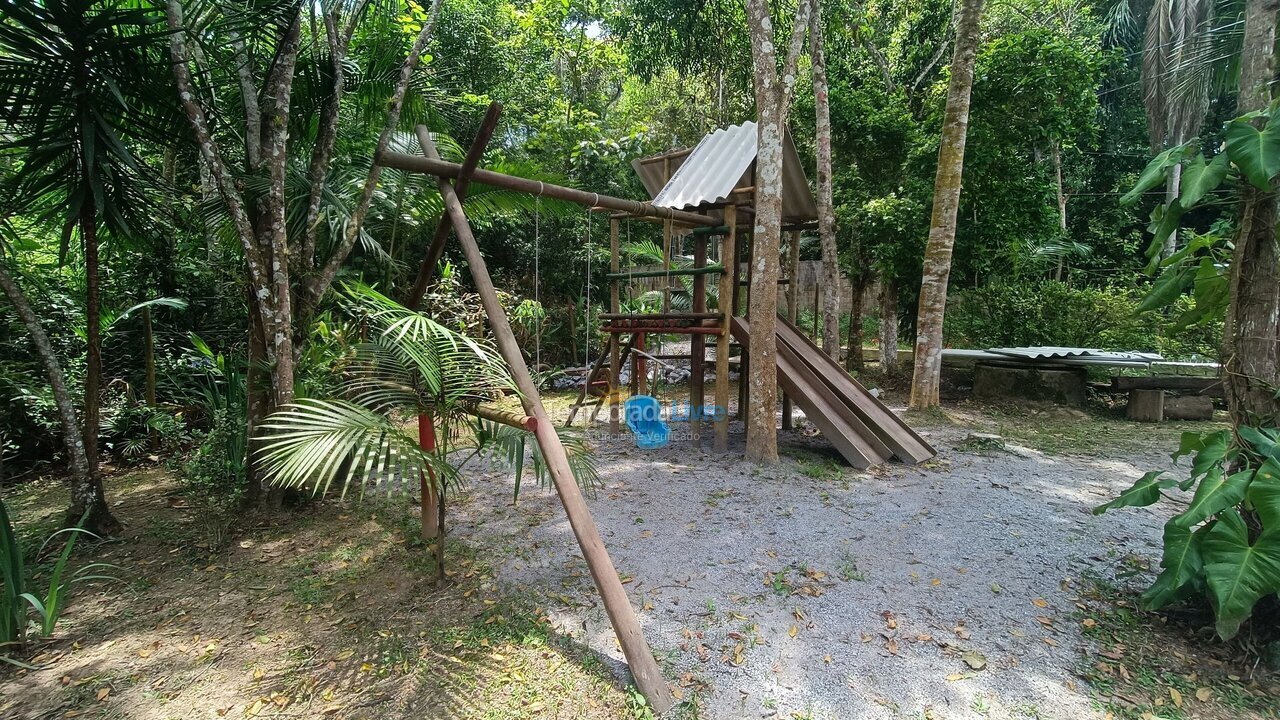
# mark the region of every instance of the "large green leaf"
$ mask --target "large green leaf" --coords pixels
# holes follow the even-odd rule
[[[1280,461],[1280,430],[1257,428],[1249,426],[1241,426],[1237,431],[1238,435],[1248,443],[1256,454],[1263,456],[1267,456]]]
[[[1174,486],[1177,482],[1170,478],[1162,478],[1164,471],[1152,471],[1141,477],[1135,484],[1111,501],[1095,508],[1092,514],[1099,515],[1109,510],[1124,507],[1139,507],[1148,506],[1154,503],[1160,498],[1162,489],[1166,489]]]
[[[1202,545],[1205,575],[1211,601],[1215,610],[1217,632],[1224,639],[1230,639],[1238,633],[1240,626],[1249,616],[1258,600],[1280,590],[1280,532],[1274,529],[1264,532],[1253,544],[1249,543],[1248,529],[1239,512],[1233,510],[1220,514],[1218,520],[1205,536]]]
[[[1238,118],[1227,125],[1225,136],[1227,153],[1232,161],[1255,187],[1265,191],[1269,186],[1270,181],[1280,170],[1280,114],[1272,116],[1261,130],[1252,123],[1250,117]]]
[[[1208,193],[1216,189],[1224,179],[1229,169],[1228,157],[1226,153],[1221,153],[1206,164],[1203,154],[1197,154],[1195,158],[1185,163],[1182,172],[1179,190],[1179,199],[1183,208],[1192,208]]]
[[[1177,146],[1166,150],[1154,157],[1143,170],[1135,186],[1120,199],[1120,203],[1125,206],[1132,205],[1145,193],[1164,184],[1168,170],[1180,161],[1188,146]]]
[[[1157,609],[1183,598],[1193,586],[1203,569],[1203,562],[1200,546],[1203,536],[1212,525],[1208,525],[1194,532],[1188,527],[1170,520],[1165,526],[1163,535],[1164,551],[1161,563],[1163,570],[1155,582],[1142,596],[1143,606],[1148,609]]]
[[[1248,499],[1261,520],[1264,531],[1280,531],[1280,462],[1270,457],[1259,469],[1248,490]]]
[[[1175,517],[1172,521],[1189,528],[1222,511],[1238,504],[1244,500],[1254,473],[1252,469],[1237,472],[1229,475],[1219,468],[1213,468],[1200,480],[1190,505],[1184,512]]]

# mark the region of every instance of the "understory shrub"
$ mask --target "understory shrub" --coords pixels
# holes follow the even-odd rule
[[[1207,598],[1215,614],[1217,634],[1226,641],[1234,637],[1259,603],[1280,591],[1280,430],[1241,427],[1235,436],[1228,429],[1205,434],[1185,432],[1175,458],[1193,456],[1186,477],[1167,477],[1164,471],[1151,471],[1113,500],[1093,510],[1096,515],[1121,507],[1140,507],[1154,504],[1169,494],[1182,510],[1164,526],[1162,570],[1153,585],[1142,595],[1142,605],[1152,610],[1186,600]]]
[[[246,476],[246,430],[243,416],[223,410],[216,410],[211,419],[211,426],[190,458],[180,469],[179,476],[186,495],[192,503],[215,512],[229,512],[241,504],[247,487]]]
[[[1169,359],[1212,358],[1217,357],[1222,323],[1186,329],[1179,328],[1160,312],[1138,310],[1143,294],[1141,290],[1115,287],[1078,287],[1048,280],[1032,283],[999,283],[960,292],[949,300],[944,324],[947,346],[979,349],[1016,346],[1056,346],[1097,348],[1104,350],[1157,352]]]

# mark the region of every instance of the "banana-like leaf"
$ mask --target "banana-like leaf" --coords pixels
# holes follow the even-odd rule
[[[353,483],[358,485],[361,498],[369,485],[392,492],[414,487],[422,474],[432,471],[438,483],[448,485],[457,474],[447,459],[419,447],[417,439],[409,435],[390,418],[353,403],[337,400],[306,399],[284,407],[269,416],[262,425],[261,446],[257,452],[266,480],[284,487],[309,487],[316,496],[326,494],[334,482],[340,482],[344,498]]]
[[[1152,505],[1161,497],[1161,490],[1176,486],[1176,481],[1171,478],[1163,478],[1164,471],[1153,471],[1147,473],[1130,487],[1114,499],[1093,509],[1093,514],[1100,515],[1109,510],[1124,507],[1140,507]]]
[[[1207,525],[1193,532],[1189,527],[1171,520],[1165,525],[1163,537],[1164,551],[1161,563],[1163,570],[1155,582],[1142,596],[1142,605],[1148,609],[1158,609],[1183,598],[1194,589],[1203,569],[1203,561],[1200,547],[1203,537],[1212,525]]]
[[[1247,526],[1238,511],[1230,510],[1221,514],[1204,538],[1202,545],[1204,568],[1210,598],[1215,611],[1217,633],[1226,641],[1238,634],[1240,626],[1249,616],[1258,600],[1280,590],[1280,530],[1266,530],[1251,545]]]

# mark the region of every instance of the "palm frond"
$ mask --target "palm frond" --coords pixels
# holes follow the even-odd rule
[[[282,487],[309,488],[316,495],[326,495],[335,482],[342,484],[341,496],[345,497],[353,484],[357,484],[360,498],[369,487],[389,492],[402,491],[416,486],[416,481],[425,474],[433,475],[441,488],[453,482],[456,473],[448,460],[419,447],[418,442],[390,418],[350,402],[335,400],[308,399],[284,407],[268,416],[261,427],[264,432],[258,438],[261,444],[255,455],[259,459],[264,477],[271,483]]]
[[[549,471],[539,445],[527,441],[533,437],[528,431],[476,417],[473,422],[473,430],[476,440],[476,454],[497,465],[514,471],[516,482],[515,491],[517,500],[527,452],[537,481],[544,487],[550,483]],[[593,493],[599,482],[599,471],[594,455],[582,436],[570,428],[556,428],[568,458],[571,473],[576,483],[586,492]]]

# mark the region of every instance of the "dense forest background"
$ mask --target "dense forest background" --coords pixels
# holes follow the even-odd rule
[[[106,4],[128,15],[129,83],[89,88],[108,110],[77,97],[45,101],[60,125],[38,132],[13,104],[4,120],[2,259],[31,302],[74,389],[85,384],[90,266],[101,305],[101,446],[120,463],[165,455],[164,447],[204,447],[185,468],[192,482],[217,484],[242,446],[250,311],[243,251],[178,103],[162,15],[145,4]],[[1213,359],[1219,351],[1220,319],[1182,328],[1173,312],[1139,308],[1150,285],[1148,215],[1165,197],[1157,188],[1128,208],[1120,203],[1154,152],[1141,79],[1147,4],[1125,0],[1013,0],[988,7],[982,22],[947,323],[947,343],[959,347],[1046,344],[1157,351],[1171,358]],[[754,118],[751,56],[742,5],[735,1],[448,0],[409,84],[394,143],[408,144],[413,126],[423,122],[446,138],[443,153],[458,160],[493,100],[505,108],[484,166],[623,197],[647,197],[628,163],[636,157],[692,145],[714,128]],[[950,0],[844,2],[824,7],[833,135],[835,200],[842,272],[860,289],[880,287],[882,297],[854,321],[870,343],[912,334],[954,30]],[[607,221],[573,206],[480,187],[467,202],[477,236],[529,351],[549,364],[582,365],[590,314],[607,296]],[[399,65],[431,8],[411,3],[375,3],[352,29],[332,162],[312,225],[321,248],[336,247],[352,218]],[[398,298],[412,284],[441,211],[440,199],[426,178],[386,170],[335,285],[360,281]],[[6,475],[15,479],[65,462],[53,394],[16,309],[0,304],[0,455]],[[306,316],[295,386],[298,396],[323,393],[343,338],[358,332],[344,312],[341,293],[327,293]],[[315,14],[303,26],[289,142],[305,148],[316,138],[332,64]],[[27,27],[13,3],[6,3],[4,68],[10,91],[35,102],[41,79],[18,56],[58,45],[77,51],[76,38],[63,29]],[[236,98],[236,47],[216,41],[228,28],[211,27],[195,55],[200,91],[214,98]],[[445,256],[453,267],[428,298],[434,316],[465,330],[482,324],[453,247]],[[790,126],[813,179],[814,103],[805,59]],[[1198,111],[1208,138],[1235,112],[1234,84],[1206,81]],[[290,227],[307,223],[308,153],[300,152],[287,163]],[[1183,219],[1184,234],[1220,229],[1234,218],[1234,197],[1223,190],[1221,202],[1203,202]],[[60,133],[95,126],[100,176],[88,183],[68,158],[77,144]],[[252,53],[252,26],[269,27],[281,3],[246,3],[242,19]],[[91,197],[102,222],[91,260],[79,214]],[[215,135],[242,140],[234,117],[211,116]],[[657,239],[656,227],[634,222],[625,228],[627,240]],[[121,57],[93,55],[85,66],[101,63],[119,75]],[[805,259],[820,258],[816,234],[803,240]],[[72,17],[89,2],[47,3]],[[1228,36],[1235,17],[1228,6],[1219,13]],[[247,173],[237,181],[254,193],[255,175]],[[152,357],[156,399],[147,400]]]

